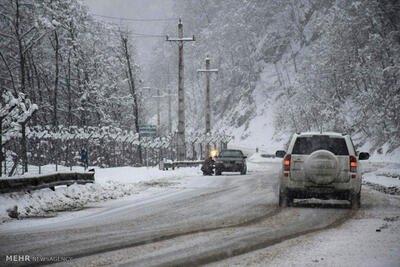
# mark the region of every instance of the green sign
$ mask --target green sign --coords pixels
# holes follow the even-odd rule
[[[153,137],[157,136],[157,127],[154,125],[141,125],[143,126],[139,126],[139,135],[142,137]]]

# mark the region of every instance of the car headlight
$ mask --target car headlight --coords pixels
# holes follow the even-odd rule
[[[244,162],[240,161],[237,161],[234,163],[238,164],[242,164]]]
[[[210,152],[210,156],[213,158],[215,158],[218,154],[219,153],[215,150],[211,150]]]

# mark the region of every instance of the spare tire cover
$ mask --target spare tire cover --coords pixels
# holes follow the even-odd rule
[[[325,150],[318,150],[309,155],[305,162],[305,171],[307,178],[311,181],[316,184],[330,184],[335,180],[338,175],[339,171],[338,166],[338,162],[335,156],[332,152]]]

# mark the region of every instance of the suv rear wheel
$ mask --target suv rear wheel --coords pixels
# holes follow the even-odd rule
[[[354,209],[359,209],[361,205],[361,199],[360,192],[357,194],[351,194],[350,196],[351,208]]]
[[[280,190],[279,195],[279,206],[282,207],[287,207],[292,205],[293,203],[293,199],[288,192],[281,192]]]

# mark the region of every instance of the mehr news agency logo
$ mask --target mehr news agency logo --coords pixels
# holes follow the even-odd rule
[[[60,256],[41,256],[21,255],[6,255],[5,258],[5,262],[62,262],[71,261],[72,259],[72,257]]]

